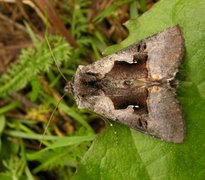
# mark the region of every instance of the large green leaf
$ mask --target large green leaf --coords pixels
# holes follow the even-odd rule
[[[186,128],[186,138],[183,144],[179,144],[167,143],[135,131],[128,128],[122,125],[115,123],[114,127],[117,132],[116,137],[109,126],[103,134],[99,136],[88,151],[79,167],[74,179],[108,179],[180,179],[205,179],[205,157],[203,154],[205,150],[205,73],[205,0],[163,0],[156,4],[152,9],[136,20],[130,20],[126,25],[130,31],[129,37],[119,45],[109,48],[106,52],[110,53],[117,50],[173,25],[178,24],[181,26],[184,35],[186,51],[183,64],[179,71],[180,86],[178,90],[178,97],[182,104],[185,116]]]

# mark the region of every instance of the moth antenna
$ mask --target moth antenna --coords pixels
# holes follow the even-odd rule
[[[68,81],[66,77],[64,75],[60,69],[59,65],[58,65],[55,57],[50,44],[48,40],[47,36],[45,36],[46,41],[49,48],[50,53],[51,53],[52,58],[59,72],[63,78],[66,82]]]
[[[42,142],[44,138],[48,128],[52,119],[54,115],[54,114],[58,108],[64,97],[65,97],[66,93],[64,93],[61,97],[57,103],[57,104],[54,109],[52,113],[49,118],[48,123],[46,125],[44,132],[42,136],[42,139],[40,140],[39,149],[41,148]]]

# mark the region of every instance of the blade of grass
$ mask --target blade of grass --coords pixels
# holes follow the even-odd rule
[[[53,149],[63,147],[68,147],[68,146],[80,144],[84,142],[91,141],[95,139],[96,135],[91,135],[87,136],[80,136],[64,137],[59,137],[57,141],[56,141],[51,145],[50,146],[39,151],[34,153],[27,153],[27,158],[30,160],[34,160],[39,158],[46,151],[50,149]]]
[[[10,111],[17,108],[18,106],[19,108],[20,103],[18,101],[14,101],[9,104],[0,108],[0,115]]]
[[[94,19],[94,23],[96,24],[102,21],[104,18],[108,16],[112,13],[119,7],[125,4],[127,4],[134,1],[135,0],[120,0],[122,1],[118,1],[114,3],[110,6],[108,7],[103,11],[100,11],[102,12],[98,14]]]
[[[36,134],[30,134],[19,131],[11,130],[5,130],[4,133],[5,134],[9,136],[17,137],[20,138],[29,139],[40,140],[42,139],[42,135]],[[44,140],[56,140],[60,137],[57,136],[45,135],[44,138]]]
[[[146,5],[146,1],[144,0],[140,0],[140,6],[142,11],[145,12],[147,9]]]
[[[137,18],[139,15],[137,7],[137,5],[136,1],[134,1],[130,3],[130,9],[129,7],[130,14],[130,18],[133,19]]]

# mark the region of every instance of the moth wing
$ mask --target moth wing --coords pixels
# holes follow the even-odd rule
[[[170,142],[179,143],[183,142],[185,133],[185,129],[182,110],[180,105],[174,94],[173,90],[167,87],[161,87],[155,86],[150,88],[148,94],[147,105],[147,109],[148,113],[140,114],[134,111],[129,108],[122,110],[115,111],[115,115],[121,123],[126,125],[131,128],[135,129],[147,134],[152,135],[166,141]]]
[[[115,61],[125,61],[131,64],[131,63],[135,62],[135,56],[138,56],[143,59],[147,60],[147,67],[150,77],[154,79],[164,79],[162,78],[168,79],[173,78],[182,60],[183,55],[184,51],[184,40],[179,26],[175,26],[168,28],[163,31],[153,35],[139,42],[129,46],[111,55],[107,56],[96,62],[86,66],[84,69],[85,72],[95,73],[102,77],[112,69]]]
[[[150,88],[149,89],[147,103],[147,107],[143,107],[147,110],[140,109],[138,110],[131,105],[124,109],[115,109],[112,101],[109,97],[105,96],[97,96],[92,97],[86,102],[91,102],[92,105],[88,104],[86,106],[93,111],[108,118],[126,125],[129,127],[150,135],[152,135],[161,139],[169,142],[180,143],[184,141],[185,128],[184,124],[183,115],[180,104],[176,98],[173,90],[167,87],[161,87],[155,86]]]
[[[185,132],[185,128],[183,114],[181,107],[178,101],[175,96],[173,89],[171,89],[167,87],[159,87],[155,86],[149,89],[149,94],[147,102],[148,112],[148,116],[149,116],[147,124],[147,133],[148,133],[155,136],[167,141],[177,143],[181,143],[184,139]]]
[[[150,77],[154,79],[169,79],[174,77],[176,72],[177,72],[179,65],[181,64],[184,52],[184,41],[181,30],[180,30],[179,26],[174,26],[163,31],[146,39],[145,41],[146,47],[146,52],[148,53],[147,66],[149,74]]]

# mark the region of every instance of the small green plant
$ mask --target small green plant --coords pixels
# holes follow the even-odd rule
[[[39,40],[34,43],[34,47],[31,47],[27,49],[24,49],[19,57],[19,59],[17,63],[13,64],[12,65],[7,72],[0,79],[0,95],[11,94],[9,93],[15,92],[25,87],[26,86],[28,82],[32,81],[38,74],[44,72],[48,72],[52,67],[53,62],[52,59],[48,46],[45,40]],[[53,53],[54,51],[59,67],[62,62],[68,62],[71,51],[71,48],[69,44],[65,42],[65,41],[62,37],[56,36],[49,36],[49,41],[53,48]]]

